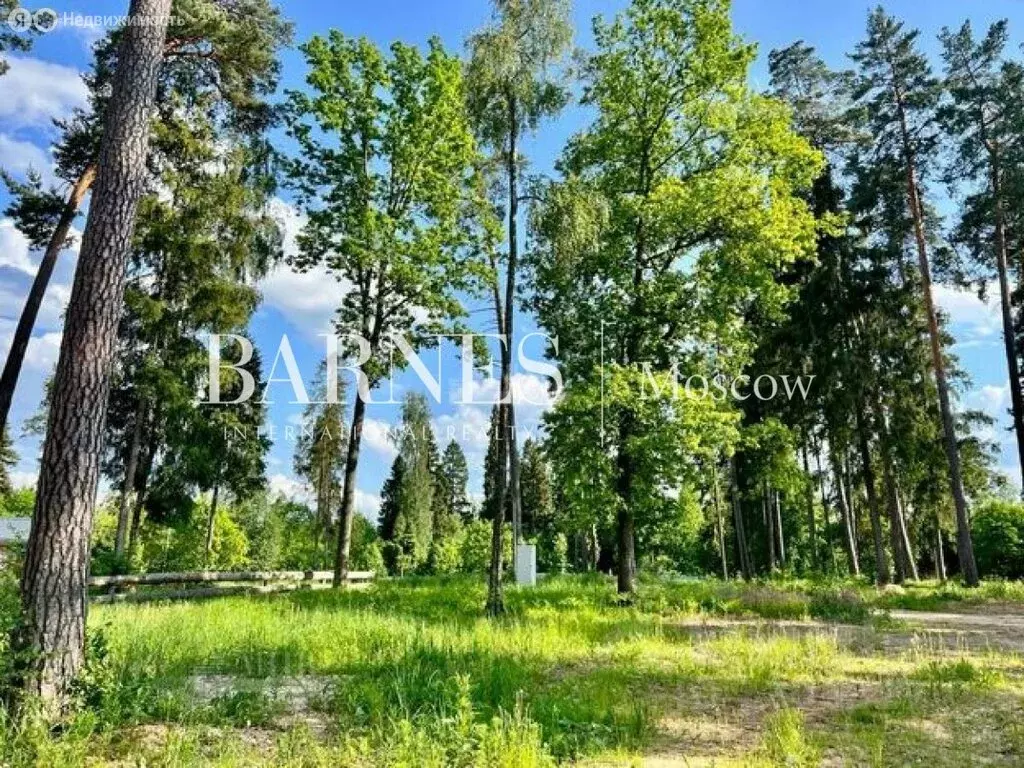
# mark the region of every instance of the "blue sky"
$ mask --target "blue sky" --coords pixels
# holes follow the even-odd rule
[[[0,80],[0,166],[20,175],[30,166],[46,174],[50,172],[51,119],[65,115],[85,97],[77,75],[90,65],[89,47],[102,30],[60,25],[56,30],[40,38],[32,52],[12,57],[12,71]],[[295,23],[297,43],[335,26],[350,35],[366,35],[383,47],[395,39],[420,43],[437,34],[449,48],[460,50],[465,37],[488,19],[489,5],[483,0],[377,0],[373,2],[318,3],[307,0],[282,0],[283,13]],[[845,55],[862,36],[869,3],[859,1],[734,0],[734,26],[741,35],[759,45],[760,57],[750,76],[756,88],[767,85],[766,57],[769,50],[802,39],[815,46],[833,66],[846,66]],[[250,334],[270,366],[282,333],[288,334],[305,377],[311,378],[324,349],[318,335],[326,330],[342,289],[326,274],[295,275],[282,267],[263,283],[264,303],[253,320]],[[962,402],[987,411],[1000,421],[990,436],[1002,445],[1002,465],[1016,477],[1007,410],[1009,400],[997,308],[963,292],[939,288],[939,301],[951,316],[956,351],[974,381]],[[75,253],[63,254],[42,310],[13,408],[12,427],[21,459],[14,479],[26,485],[35,481],[39,438],[19,436],[21,423],[39,407],[43,381],[56,362],[64,307],[71,290]],[[945,25],[957,26],[968,16],[979,31],[998,18],[1009,18],[1014,50],[1024,38],[1024,3],[1013,0],[973,0],[969,5],[955,0],[890,0],[886,8],[920,30],[927,52],[937,57],[936,33]],[[6,355],[13,329],[39,259],[9,222],[0,218],[0,356]],[[375,515],[379,490],[394,454],[385,430],[397,420],[398,406],[371,406],[359,476],[359,509],[367,515]],[[448,397],[435,408],[435,426],[443,443],[452,435],[465,446],[472,467],[471,492],[478,493],[489,406],[458,406]],[[268,473],[273,487],[291,495],[303,493],[291,471],[292,444],[284,434],[296,424],[301,407],[289,405],[291,390],[286,384],[271,387],[270,421],[277,436],[269,458]],[[525,145],[535,173],[548,171],[568,136],[583,126],[587,115],[572,108],[545,127]],[[591,18],[596,14],[612,15],[625,4],[620,0],[575,0],[574,7],[578,46],[589,47]],[[519,406],[519,422],[530,432],[543,412],[543,382],[521,370],[516,379],[522,398],[536,402]],[[114,15],[126,12],[127,0],[52,0],[50,6],[60,14]],[[283,87],[301,87],[305,65],[296,49],[284,53]],[[284,191],[274,207],[292,233],[301,224]],[[456,351],[446,348],[441,357],[443,383],[459,381]],[[473,317],[480,332],[493,331],[484,302],[472,303]],[[396,394],[422,385],[405,374],[396,380]],[[537,357],[543,344],[535,339],[527,351]],[[528,317],[519,324],[524,333],[535,329]],[[423,356],[429,366],[437,367],[437,354]],[[0,191],[0,210],[7,202]]]

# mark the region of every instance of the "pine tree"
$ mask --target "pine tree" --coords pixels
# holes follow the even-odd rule
[[[958,533],[958,550],[965,582],[972,587],[978,584],[978,576],[973,554],[959,448],[951,402],[946,360],[932,286],[932,267],[928,251],[928,213],[925,206],[923,182],[933,170],[930,162],[935,153],[937,138],[935,119],[941,88],[926,59],[916,48],[917,31],[905,32],[902,25],[879,8],[870,14],[866,39],[858,45],[852,58],[860,66],[856,95],[874,144],[872,162],[876,178],[895,186],[902,181],[905,213],[911,224],[917,259],[918,280],[931,351],[931,369],[937,393],[950,488],[956,516]]]
[[[468,467],[465,455],[459,443],[452,439],[444,450],[439,467],[437,486],[440,490],[439,495],[444,501],[444,509],[447,515],[470,524],[475,518],[475,512],[468,496]]]
[[[402,458],[402,471],[397,493],[397,514],[394,522],[393,539],[401,547],[407,568],[419,568],[425,564],[430,553],[435,515],[435,474],[438,461],[436,443],[430,421],[429,407],[426,398],[419,394],[409,394],[403,403],[401,431],[397,439],[399,454]]]
[[[975,40],[969,21],[955,32],[945,28],[940,36],[946,68],[945,84],[952,101],[939,111],[942,127],[957,143],[957,155],[946,176],[960,184],[971,182],[981,190],[964,199],[963,213],[954,235],[955,240],[968,249],[972,262],[971,271],[984,286],[994,267],[997,279],[1011,402],[1011,414],[1017,443],[1019,467],[1024,474],[1024,395],[1019,354],[1016,348],[1009,257],[1009,210],[1013,205],[1006,192],[1007,178],[1017,172],[1012,154],[1019,141],[1018,126],[1014,126],[1010,104],[1024,98],[1018,67],[1007,66],[1002,59],[1007,40],[1007,23],[1002,21],[991,26],[983,39]]]
[[[64,704],[83,664],[85,647],[86,582],[89,568],[89,539],[97,489],[109,383],[136,209],[143,191],[144,167],[149,141],[149,124],[164,47],[171,0],[132,0],[129,13],[136,21],[145,16],[147,23],[127,23],[119,52],[119,65],[114,79],[98,163],[98,174],[67,313],[42,459],[35,507],[22,578],[22,618],[12,645],[26,664],[21,670],[23,687],[56,709]]]

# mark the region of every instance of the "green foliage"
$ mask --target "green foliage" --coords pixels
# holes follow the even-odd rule
[[[982,575],[1014,579],[1024,578],[1024,503],[990,499],[978,506],[972,520],[972,531],[979,571]]]
[[[461,572],[472,574],[482,574],[487,573],[490,561],[492,538],[492,525],[490,521],[482,520],[476,520],[465,526],[461,546]],[[512,566],[514,557],[510,526],[506,525],[505,535],[503,537],[503,565],[507,572]]]
[[[0,494],[0,517],[32,517],[35,505],[35,489],[30,487],[22,487],[5,494]]]

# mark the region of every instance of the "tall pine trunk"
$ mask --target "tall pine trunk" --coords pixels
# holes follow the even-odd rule
[[[40,307],[60,253],[66,243],[70,229],[85,197],[95,179],[97,166],[89,165],[74,184],[41,261],[15,331],[0,380],[0,434],[4,434],[8,421],[10,409],[24,359]]]
[[[39,695],[50,709],[62,707],[83,664],[91,530],[99,476],[112,361],[122,309],[126,262],[131,246],[138,203],[144,189],[152,109],[172,0],[132,0],[119,51],[99,157],[97,178],[68,309],[52,395],[33,520],[22,577],[22,619],[14,643],[22,660],[22,683],[26,692]]]

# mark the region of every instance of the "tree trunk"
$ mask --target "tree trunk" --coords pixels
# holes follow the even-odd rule
[[[913,223],[924,305],[926,313],[933,369],[939,401],[944,445],[947,458],[949,483],[956,515],[958,538],[958,554],[965,583],[969,587],[979,586],[979,579],[974,554],[961,469],[960,456],[951,404],[941,337],[932,289],[931,272],[924,229],[924,213],[917,184],[915,160],[906,123],[902,100],[897,92],[897,105],[899,110],[906,166],[908,204]]]
[[[717,459],[712,468],[713,478],[713,500],[715,512],[716,524],[716,535],[721,563],[723,580],[728,580],[729,576],[725,536],[724,519],[722,512],[721,505],[718,465]]]
[[[128,529],[130,521],[130,507],[129,500],[136,484],[136,477],[141,447],[142,430],[146,415],[146,407],[144,399],[140,399],[136,410],[131,439],[119,506],[118,522],[115,541],[115,555],[119,563],[125,555]]]
[[[873,468],[867,433],[867,428],[863,414],[863,408],[858,408],[856,416],[857,422],[858,440],[862,464],[862,472],[867,500],[872,531],[875,557],[876,585],[883,586],[890,582],[890,574],[888,560],[885,549]]]
[[[151,439],[150,444],[147,449],[145,460],[142,465],[141,479],[135,489],[135,496],[131,518],[131,524],[129,533],[127,550],[129,561],[133,557],[138,541],[142,515],[148,489],[148,483],[156,451],[155,439]]]
[[[908,539],[897,491],[895,473],[892,464],[890,445],[890,435],[886,416],[881,407],[876,393],[872,404],[879,435],[879,448],[882,465],[883,485],[886,496],[886,503],[889,520],[890,546],[893,556],[895,583],[902,584],[910,577],[911,567],[908,547],[904,544]]]
[[[818,570],[819,566],[816,526],[813,497],[813,490],[806,445],[802,446],[802,462],[806,480],[805,487],[805,500],[806,512],[808,520],[809,542],[810,551],[811,555],[810,560],[812,570]]]
[[[830,533],[831,527],[828,498],[825,488],[825,474],[823,471],[821,458],[823,450],[820,442],[816,449],[816,461],[818,469],[819,489],[823,511],[825,533],[823,537],[828,551],[829,559],[831,566],[831,572],[834,573],[838,571],[836,556]]]
[[[778,546],[779,560],[781,568],[785,568],[787,563],[786,556],[784,532],[782,527],[781,506],[780,494],[778,490],[772,491],[773,499],[774,526],[777,534]]]
[[[860,576],[860,570],[855,531],[855,524],[852,507],[852,500],[849,496],[849,491],[844,480],[841,464],[837,456],[834,444],[830,442],[830,462],[836,485],[837,497],[843,526],[844,542],[850,573],[854,576]]]
[[[218,506],[220,483],[219,477],[215,482],[212,491],[212,497],[207,526],[205,545],[205,555],[204,562],[207,568],[210,567],[213,545],[216,517]]]
[[[365,415],[365,402],[357,392],[354,408],[346,458],[342,504],[339,514],[336,555],[334,568],[333,587],[338,589],[346,583],[348,575],[352,525],[353,525],[358,462]]]
[[[943,544],[941,524],[936,511],[936,565],[937,577],[941,582],[945,582],[947,578]]]
[[[754,577],[745,532],[745,527],[742,512],[737,462],[735,455],[730,459],[731,493],[738,557],[743,578],[748,581]]]
[[[61,708],[84,661],[86,589],[95,498],[98,484],[112,359],[122,310],[126,261],[132,242],[137,206],[145,185],[145,167],[150,135],[149,124],[172,0],[132,0],[129,19],[124,28],[99,157],[97,179],[67,313],[60,355],[55,376],[34,512],[22,578],[22,621],[14,646],[25,653],[22,684],[27,693],[40,695],[49,708]]]
[[[496,507],[492,524],[491,556],[488,574],[488,594],[485,609],[488,616],[497,617],[505,613],[503,586],[503,529],[505,510],[507,499],[507,441],[500,437],[496,445],[498,473],[494,479],[496,484]],[[498,435],[505,435],[505,418],[508,412],[502,408],[498,409]],[[507,380],[503,376],[501,388],[504,394]]]
[[[768,560],[768,570],[770,574],[775,571],[777,566],[776,551],[775,544],[776,540],[774,526],[774,511],[769,509],[769,491],[767,483],[763,483],[761,497],[762,515],[766,533]]]
[[[620,427],[619,442],[619,451],[617,459],[617,493],[618,497],[617,526],[618,543],[617,562],[617,589],[620,594],[632,593],[635,588],[636,567],[635,554],[635,522],[633,517],[632,502],[634,466],[632,458],[625,447],[629,444],[632,429],[631,416],[628,414],[623,417]]]
[[[517,222],[519,205],[518,194],[517,161],[518,144],[517,103],[516,97],[510,92],[508,96],[509,124],[509,154],[507,160],[509,203],[508,216],[508,253],[504,310],[504,333],[509,353],[502,357],[502,378],[508,378],[507,401],[502,407],[506,409],[506,424],[509,443],[507,448],[513,525],[513,546],[519,545],[522,537],[522,510],[519,457],[516,439],[516,425],[514,395],[511,385],[511,371],[514,352],[514,313],[515,307],[516,273],[518,266],[518,239]]]
[[[0,381],[0,434],[4,433],[8,423],[9,413],[27,348],[31,338],[39,310],[59,255],[67,240],[69,232],[83,201],[95,178],[96,165],[89,165],[73,186],[41,261],[14,334]]]

